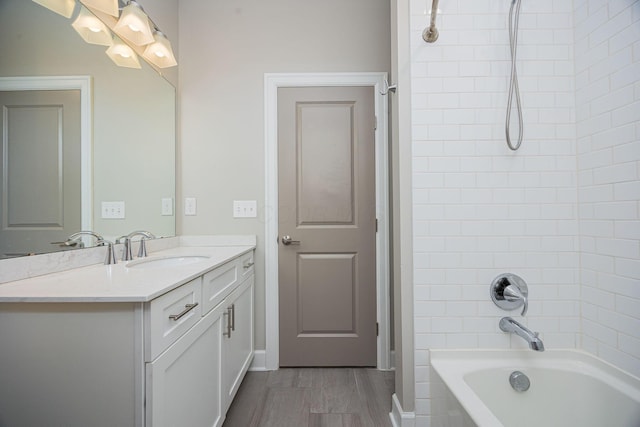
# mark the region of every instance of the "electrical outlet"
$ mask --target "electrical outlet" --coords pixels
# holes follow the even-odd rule
[[[161,201],[161,215],[164,216],[172,216],[173,214],[173,199],[171,198],[162,198]]]
[[[192,216],[196,215],[197,209],[197,207],[196,198],[195,198],[187,197],[189,198],[185,198],[184,210],[184,214]]]
[[[253,218],[257,217],[257,202],[254,200],[245,200],[243,201],[234,201],[233,206],[233,214],[234,218]]]
[[[125,219],[125,202],[121,201],[116,202],[101,202],[101,218],[106,219]]]

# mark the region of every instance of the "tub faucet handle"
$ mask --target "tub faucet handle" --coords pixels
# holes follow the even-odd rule
[[[495,278],[491,284],[490,289],[490,296],[494,303],[500,308],[508,311],[517,309],[522,306],[521,316],[525,316],[528,310],[528,287],[526,283],[521,277],[511,273],[502,273]]]
[[[528,310],[528,300],[526,296],[519,290],[517,286],[513,285],[510,285],[504,288],[503,295],[506,300],[513,301],[522,301],[523,305],[523,310],[522,308],[521,316],[525,316]]]

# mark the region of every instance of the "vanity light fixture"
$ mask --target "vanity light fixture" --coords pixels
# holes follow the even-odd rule
[[[101,21],[88,10],[84,6],[80,6],[80,11],[75,21],[71,25],[87,43],[108,46],[112,45],[112,37],[110,31],[102,21]]]
[[[110,15],[118,18],[119,14],[118,0],[80,0],[83,4],[99,11]]]
[[[80,3],[79,13],[71,25],[87,43],[109,46],[106,53],[118,66],[133,68],[142,68],[137,55],[141,56],[155,69],[172,67],[178,65],[169,40],[135,0],[130,0],[119,14],[119,0],[31,0],[36,3],[68,18],[72,17],[76,7],[76,3]]]
[[[128,4],[122,11],[120,18],[114,27],[114,31],[132,43],[138,46],[142,46],[154,42],[153,32],[148,17],[139,4],[135,1],[131,0]]]
[[[121,39],[114,35],[113,38],[113,44],[107,49],[106,53],[116,65],[123,67],[140,69],[141,65],[136,54],[131,47],[124,43]]]
[[[46,8],[67,18],[71,18],[73,14],[75,8],[76,2],[75,0],[34,0],[32,1]]]
[[[171,44],[164,34],[160,31],[156,31],[154,35],[154,42],[148,45],[147,46],[143,54],[144,58],[155,65],[160,68],[164,68],[176,66],[177,62],[172,51]]]

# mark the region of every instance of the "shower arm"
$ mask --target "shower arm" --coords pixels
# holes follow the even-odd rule
[[[436,20],[439,0],[432,0],[432,4],[430,16],[430,26],[425,29],[422,34],[423,40],[429,43],[433,43],[437,40],[439,35],[438,31],[436,27]]]

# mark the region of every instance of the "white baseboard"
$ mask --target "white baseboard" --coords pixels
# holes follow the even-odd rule
[[[251,366],[249,367],[249,371],[267,371],[266,364],[266,350],[255,350],[253,360]]]
[[[271,370],[266,368],[266,350],[254,350],[254,355],[252,363],[250,367],[249,366],[249,371],[266,371]],[[390,370],[395,370],[395,351],[391,350],[391,359]]]
[[[394,427],[415,427],[415,412],[405,412],[402,408],[400,403],[395,393],[392,396],[392,410],[389,415],[391,422]]]

